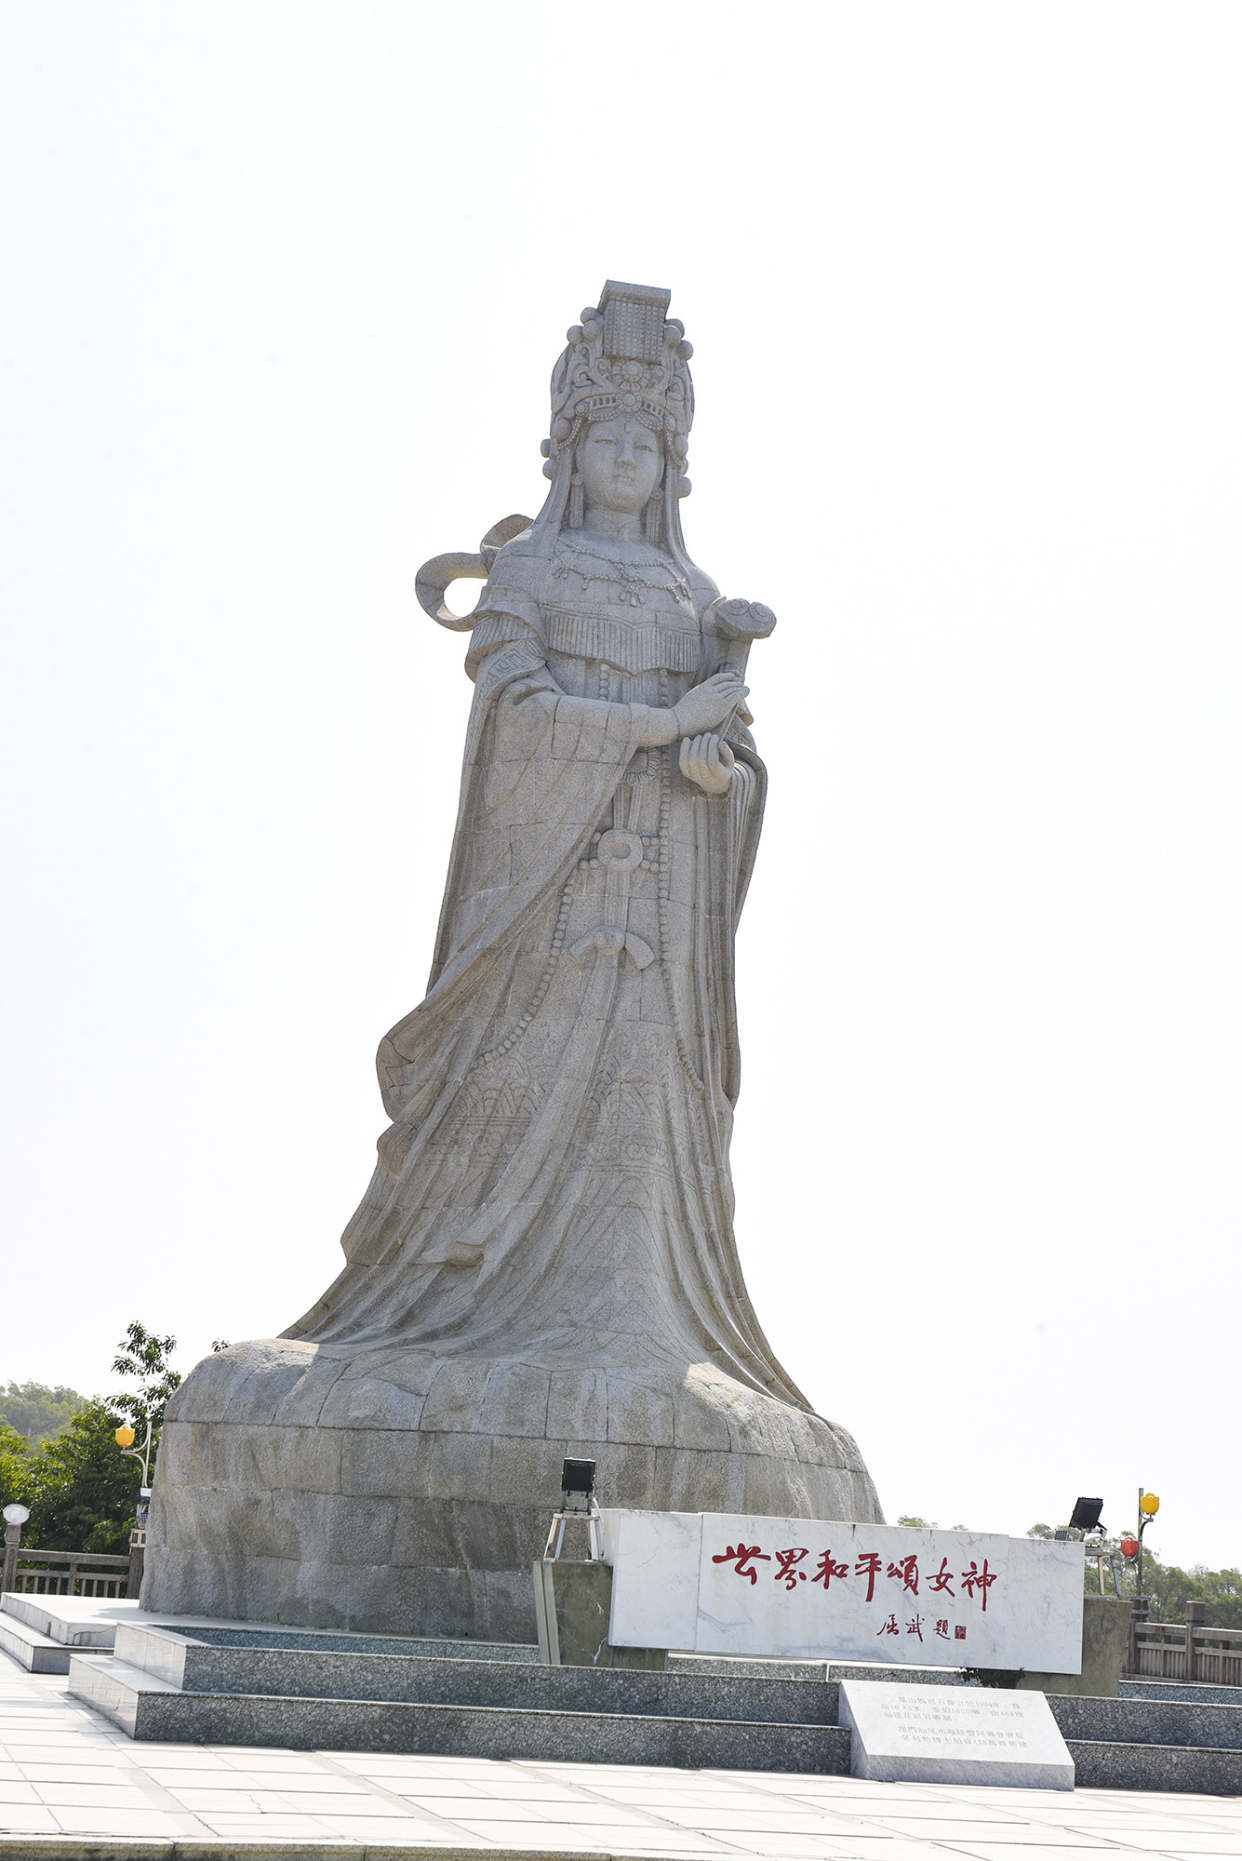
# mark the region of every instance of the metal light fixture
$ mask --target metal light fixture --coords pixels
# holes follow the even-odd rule
[[[1146,1528],[1159,1510],[1160,1502],[1158,1496],[1140,1488],[1138,1496],[1138,1514],[1136,1559],[1137,1565],[1137,1592],[1135,1600],[1135,1621],[1146,1621],[1148,1614],[1148,1601],[1143,1588],[1143,1539]]]
[[[599,1508],[594,1496],[596,1464],[594,1460],[566,1458],[563,1463],[560,1504],[552,1519],[544,1554],[545,1559],[558,1559],[562,1548],[566,1522],[571,1518],[584,1518],[588,1527],[588,1560],[603,1561],[602,1536]]]
[[[1106,1534],[1107,1529],[1101,1522],[1103,1499],[1080,1495],[1076,1500],[1068,1527],[1055,1531],[1054,1537],[1059,1542],[1069,1542],[1075,1533],[1085,1536],[1094,1533]],[[1096,1558],[1099,1593],[1105,1595],[1105,1562],[1109,1564],[1114,1592],[1119,1599],[1122,1595],[1115,1557],[1105,1549],[1102,1542],[1098,1539],[1096,1544],[1085,1546],[1085,1556]]]
[[[1076,1501],[1069,1524],[1071,1530],[1082,1530],[1084,1534],[1096,1531],[1107,1531],[1100,1523],[1103,1504],[1103,1499],[1079,1496]]]
[[[152,1422],[148,1416],[145,1439],[140,1446],[135,1447],[135,1430],[130,1424],[123,1424],[114,1431],[114,1438],[123,1455],[137,1459],[142,1467],[141,1494],[149,1499],[150,1492],[149,1463],[152,1445]]]
[[[4,1507],[3,1512],[6,1527],[4,1544],[3,1573],[0,1577],[0,1586],[5,1591],[16,1589],[18,1559],[20,1553],[21,1529],[30,1517],[29,1509],[18,1501]]]

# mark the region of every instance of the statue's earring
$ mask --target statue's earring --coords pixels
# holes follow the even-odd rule
[[[571,476],[568,509],[568,527],[577,530],[583,528],[584,518],[584,505],[583,476],[575,471]]]

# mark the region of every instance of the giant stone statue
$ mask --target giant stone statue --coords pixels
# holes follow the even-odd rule
[[[565,1454],[595,1458],[605,1505],[880,1520],[875,1490],[851,1436],[813,1413],[768,1346],[745,1289],[734,1239],[729,1143],[740,1070],[733,981],[734,937],[760,835],[766,776],[748,727],[746,654],[775,624],[764,605],[722,597],[686,552],[679,515],[693,408],[688,342],[663,290],[611,282],[569,337],[552,379],[551,435],[543,444],[550,489],[539,517],[497,523],[474,556],[437,557],[419,575],[419,599],[442,624],[471,634],[465,668],[474,684],[454,842],[427,997],[383,1039],[377,1065],[388,1125],[367,1194],[342,1237],[346,1266],[315,1306],[278,1338],[234,1346],[198,1365],[169,1404],[149,1532],[145,1607],[255,1620],[515,1640],[535,1634],[530,1564],[540,1553]],[[459,620],[442,603],[448,581],[470,573],[487,579],[474,613]]]

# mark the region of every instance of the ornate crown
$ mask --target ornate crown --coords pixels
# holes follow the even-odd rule
[[[668,290],[608,280],[598,306],[583,310],[581,323],[567,331],[568,346],[556,365],[551,382],[551,436],[542,443],[545,477],[555,477],[559,453],[573,447],[585,423],[630,416],[663,435],[674,471],[684,470],[693,415],[693,389],[687,365],[693,352],[679,320],[665,318],[671,295]]]

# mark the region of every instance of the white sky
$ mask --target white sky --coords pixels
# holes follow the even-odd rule
[[[377,1038],[422,996],[450,837],[468,696],[462,645],[416,607],[416,567],[541,499],[547,379],[566,330],[608,276],[668,285],[697,350],[689,547],[726,592],[768,601],[781,625],[751,656],[756,732],[773,771],[768,827],[739,948],[745,1081],[735,1149],[739,1240],[756,1306],[779,1354],[821,1410],[855,1431],[888,1511],[1018,1533],[1099,1492],[1111,1526],[1130,1520],[1140,1483],[1163,1496],[1156,1548],[1183,1561],[1242,1562],[1238,1477],[1239,980],[1240,51],[1236,4],[1029,0],[606,9],[216,0],[204,6],[8,3],[0,52],[4,568],[4,1253],[0,1374],[108,1390],[112,1347],[129,1317],[177,1333],[186,1369],[213,1340],[279,1332],[328,1284],[383,1121],[372,1066]]]

